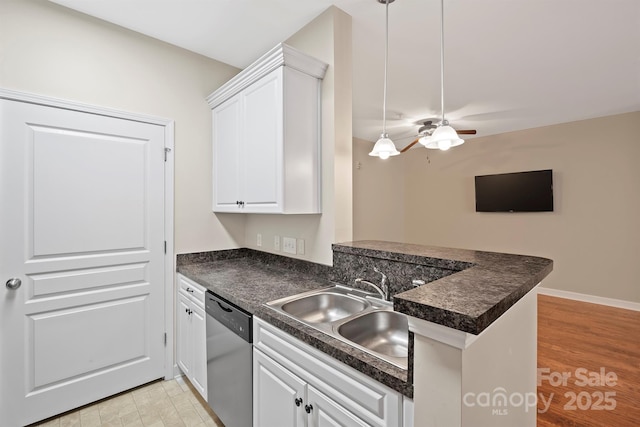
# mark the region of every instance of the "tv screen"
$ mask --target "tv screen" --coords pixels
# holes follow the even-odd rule
[[[552,170],[533,171],[477,176],[475,178],[475,188],[476,212],[548,212],[553,211],[553,197]]]

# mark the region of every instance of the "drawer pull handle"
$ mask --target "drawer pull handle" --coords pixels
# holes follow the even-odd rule
[[[303,402],[303,399],[301,398],[296,398],[295,401],[296,406],[299,407],[300,407]]]
[[[186,290],[187,292],[192,293],[195,291],[189,287],[187,287]]]

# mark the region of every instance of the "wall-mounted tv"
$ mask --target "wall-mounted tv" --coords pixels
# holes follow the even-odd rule
[[[554,208],[553,199],[553,189],[552,170],[539,170],[533,171],[475,176],[475,196],[477,212],[552,212]]]

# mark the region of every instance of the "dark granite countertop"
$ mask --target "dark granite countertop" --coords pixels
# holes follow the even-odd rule
[[[250,313],[254,314],[261,309],[263,304],[270,301],[307,291],[332,286],[327,280],[263,264],[253,259],[244,257],[242,258],[178,265],[177,271],[182,274],[200,284],[209,290]]]
[[[401,262],[407,270],[407,264],[436,267],[443,269],[453,270],[453,274],[448,275],[415,288],[394,295],[394,310],[418,318],[474,334],[479,334],[547,276],[552,271],[553,261],[545,258],[529,256],[459,249],[376,241],[357,241],[337,244],[333,245],[334,257],[339,253],[373,258],[385,262]]]
[[[376,241],[359,241],[333,244],[334,260],[333,267],[248,249],[238,249],[194,254],[178,255],[178,272],[195,281],[216,294],[325,353],[409,397],[413,396],[412,373],[412,338],[410,344],[409,371],[401,369],[267,307],[264,303],[314,289],[329,287],[338,283],[352,285],[354,277],[365,277],[376,265],[388,273],[396,311],[472,334],[479,334],[547,276],[554,266],[550,259],[529,256]],[[425,284],[414,289],[411,284],[411,279],[425,279]]]
[[[408,372],[321,332],[307,326],[264,305],[264,303],[310,290],[329,287],[337,284],[330,280],[331,267],[245,249],[178,255],[177,271],[214,293],[323,352],[397,391],[409,397],[413,397],[413,386],[408,380]]]

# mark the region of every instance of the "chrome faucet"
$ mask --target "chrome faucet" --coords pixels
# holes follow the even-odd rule
[[[356,278],[354,283],[363,283],[369,285],[375,289],[379,293],[383,300],[390,301],[391,297],[387,280],[387,276],[376,267],[374,267],[374,271],[382,275],[381,280],[380,286],[368,281],[361,278]]]

